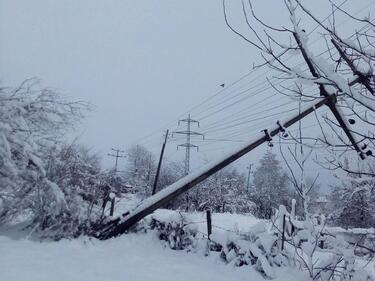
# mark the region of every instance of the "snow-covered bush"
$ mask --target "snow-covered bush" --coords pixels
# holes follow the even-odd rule
[[[162,222],[154,218],[150,221],[149,227],[153,230],[157,231],[160,240],[166,241],[171,249],[178,250],[188,249],[192,248],[195,243],[196,243],[195,238],[197,232],[190,228],[186,228],[186,224],[181,215],[181,219],[177,221]]]
[[[238,234],[228,233],[228,235],[212,235],[211,239],[222,246],[221,257],[225,262],[238,266],[242,266],[247,265],[252,266],[264,276],[267,278],[272,278],[276,277],[276,273],[274,269],[275,267],[289,266],[289,260],[281,250],[280,247],[280,237],[269,231],[267,226],[264,222],[260,222],[243,234]]]
[[[260,221],[245,232],[237,230],[221,229],[212,233],[209,238],[199,230],[200,228],[186,215],[176,212],[170,216],[161,215],[146,219],[138,229],[144,231],[154,231],[161,240],[165,241],[166,245],[172,249],[179,250],[185,250],[203,253],[207,255],[210,251],[220,252],[220,258],[229,265],[238,266],[251,266],[268,279],[276,278],[283,272],[282,268],[300,271],[306,280],[333,281],[368,281],[373,280],[369,274],[357,264],[354,249],[360,244],[352,245],[341,237],[326,230],[324,220],[321,225],[314,225],[311,220],[297,221],[294,215],[294,209],[290,214],[282,204],[269,223]]]
[[[76,236],[82,234],[87,234],[90,230],[91,224],[100,220],[104,214],[102,206],[103,200],[105,200],[111,190],[111,182],[112,178],[110,173],[102,172],[99,163],[98,157],[92,154],[83,146],[75,144],[64,145],[58,149],[55,147],[51,149],[45,162],[48,166],[46,175],[51,182],[52,180],[61,191],[66,204],[66,209],[63,216],[58,217],[56,221],[48,220],[48,229],[50,233],[54,230],[54,237],[61,227],[61,235],[69,235]],[[67,221],[61,224],[60,220]]]
[[[54,90],[43,88],[36,79],[25,80],[18,88],[0,88],[0,220],[1,224],[23,220],[27,220],[33,231],[43,230],[43,235],[49,233],[56,238],[79,235],[84,229],[89,227],[90,217],[96,193],[100,184],[100,168],[96,158],[83,149],[78,149],[76,145],[64,146],[64,133],[83,117],[82,113],[88,108],[87,104],[80,102],[73,102],[65,100]]]
[[[343,239],[343,237],[333,234],[326,230],[324,217],[320,225],[315,225],[309,217],[302,221],[297,221],[294,216],[293,211],[291,214],[287,212],[285,206],[281,206],[273,221],[273,228],[274,232],[279,234],[284,233],[285,248],[283,252],[296,268],[304,272],[312,280],[330,281],[345,280],[373,280],[371,276],[361,267],[356,262],[356,257],[354,253],[355,248],[359,245],[359,240],[357,245],[352,244]]]
[[[338,171],[335,175],[339,181],[334,187],[331,196],[332,200],[332,223],[347,228],[366,228],[375,227],[375,189],[374,191],[375,178],[372,172],[374,164],[372,159],[368,159],[366,163],[360,162],[356,164],[358,173],[345,172],[354,170],[350,166],[349,161],[345,161],[344,170]]]

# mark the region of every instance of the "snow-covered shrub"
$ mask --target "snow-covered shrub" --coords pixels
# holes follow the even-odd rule
[[[224,262],[238,266],[243,266],[248,265],[253,267],[268,279],[277,276],[272,268],[277,267],[285,266],[289,264],[288,258],[280,251],[280,235],[275,234],[275,232],[270,232],[265,222],[260,222],[245,233],[226,231],[214,232],[207,240],[207,236],[198,230],[196,223],[192,222],[182,214],[177,212],[173,215],[165,216],[158,216],[147,219],[139,226],[138,231],[155,231],[160,240],[165,241],[169,248],[176,250],[184,250],[201,252],[207,255],[211,251],[220,252],[220,257]]]
[[[375,227],[375,203],[375,191],[373,187],[375,183],[375,177],[372,173],[374,165],[373,159],[369,159],[364,162],[359,162],[351,165],[356,167],[357,173],[346,172],[353,170],[348,160],[345,161],[344,170],[336,172],[336,176],[339,181],[340,182],[335,185],[331,195],[332,200],[332,215],[331,219],[333,224],[346,228],[366,228]]]
[[[89,227],[95,196],[100,185],[100,168],[96,158],[83,149],[78,149],[76,145],[64,146],[64,135],[69,128],[82,118],[82,112],[88,108],[85,103],[66,101],[53,90],[42,88],[37,80],[31,79],[26,81],[16,89],[8,88],[0,88],[0,223],[11,223],[16,220],[27,220],[33,231],[43,231],[43,236],[49,233],[56,238],[79,235],[84,229]]]
[[[155,230],[157,233],[160,240],[167,242],[168,246],[172,249],[176,250],[191,249],[196,243],[195,239],[197,232],[192,229],[186,227],[186,223],[181,215],[179,220],[172,220],[164,222],[158,220],[154,218],[152,218],[148,226],[151,230]]]
[[[325,228],[324,217],[321,225],[314,225],[312,221],[308,219],[301,221],[296,220],[293,212],[289,213],[283,205],[278,210],[269,223],[261,221],[243,233],[238,230],[226,230],[214,231],[209,238],[198,230],[197,223],[191,222],[189,218],[177,212],[173,215],[165,216],[156,216],[145,220],[140,229],[144,231],[154,230],[161,241],[165,241],[168,246],[172,249],[202,252],[209,255],[209,251],[220,252],[220,256],[223,261],[234,266],[251,266],[268,279],[278,278],[279,272],[283,272],[282,268],[298,270],[305,276],[305,280],[334,281],[368,281],[373,280],[369,274],[356,263],[355,249],[359,244],[353,245],[345,240],[340,236],[328,232]]]
[[[312,280],[330,281],[343,280],[373,280],[369,274],[363,268],[358,266],[354,252],[355,248],[359,245],[353,245],[345,240],[340,236],[330,233],[325,228],[324,218],[322,218],[323,222],[319,225],[315,225],[309,217],[302,221],[297,221],[293,214],[288,213],[283,205],[280,208],[273,221],[273,230],[279,234],[284,230],[285,248],[284,253],[293,264],[300,270],[304,272]],[[284,220],[284,216],[289,219]]]
[[[326,232],[324,224],[318,226],[314,225],[309,219],[302,221],[296,221],[293,215],[287,212],[285,206],[280,206],[279,210],[273,218],[271,228],[262,222],[259,223],[246,233],[240,234],[216,235],[212,235],[211,239],[222,246],[221,256],[224,261],[237,266],[248,265],[254,266],[258,271],[268,278],[273,278],[277,276],[277,267],[291,267],[296,268],[303,272],[306,276],[306,280],[332,281],[345,280],[358,280],[364,281],[373,280],[369,273],[357,265],[354,251],[359,244],[353,245],[346,241],[342,237]],[[324,243],[324,249],[320,249],[321,244]]]
[[[247,265],[252,266],[264,276],[267,278],[273,278],[277,276],[273,268],[289,265],[289,260],[282,252],[280,249],[279,237],[273,233],[267,230],[267,226],[264,222],[260,222],[250,229],[249,232],[242,234],[232,234],[228,233],[226,236],[214,234],[211,238],[215,243],[222,245],[221,258],[226,262],[238,266],[242,266]]]

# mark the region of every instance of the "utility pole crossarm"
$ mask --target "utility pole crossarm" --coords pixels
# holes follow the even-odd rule
[[[173,134],[184,134],[184,135],[188,134],[193,135],[202,136],[204,140],[204,134],[192,131],[174,131]]]
[[[194,145],[190,143],[191,144],[188,143],[184,143],[186,144],[180,144],[176,146],[181,147],[179,146],[183,147],[199,147],[196,145]]]
[[[126,152],[123,150],[111,148],[115,153],[115,154],[108,153],[107,155],[111,157],[114,157],[115,159],[115,174],[117,173],[118,161],[119,158],[126,158],[126,156],[121,154]]]
[[[178,122],[179,126],[181,122],[192,123],[197,123],[197,124],[199,128],[200,124],[199,121],[191,119],[190,117],[190,113],[188,117],[189,118],[184,119],[180,119]]]

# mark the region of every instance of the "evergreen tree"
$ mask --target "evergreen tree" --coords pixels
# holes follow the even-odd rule
[[[375,193],[373,187],[375,182],[373,177],[365,176],[361,174],[348,174],[346,175],[336,176],[340,178],[340,184],[336,184],[331,194],[331,199],[333,211],[332,212],[334,222],[343,227],[348,228],[360,227],[361,228],[375,227],[375,218],[374,205]],[[344,165],[348,165],[348,161],[346,161]]]
[[[272,217],[273,209],[278,208],[279,204],[287,205],[289,196],[289,191],[287,187],[287,183],[288,179],[286,173],[282,169],[280,162],[276,159],[276,155],[268,150],[260,161],[260,166],[254,171],[254,190],[251,197],[253,202],[256,204],[256,213],[259,217],[268,219]]]

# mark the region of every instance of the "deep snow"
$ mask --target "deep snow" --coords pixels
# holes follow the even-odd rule
[[[72,240],[63,240],[56,242],[38,241],[26,239],[27,233],[19,231],[19,227],[0,230],[0,281],[122,281],[155,280],[172,281],[197,280],[201,281],[210,280],[220,281],[243,280],[261,281],[265,279],[251,266],[236,267],[232,264],[227,264],[221,260],[218,252],[210,252],[210,256],[205,256],[202,248],[198,248],[192,252],[172,250],[156,237],[156,233],[150,232],[125,235],[105,241],[100,241],[95,239],[83,238]],[[263,223],[252,215],[224,214],[212,213],[213,239],[223,239],[233,232],[245,233]],[[179,221],[183,217],[184,222],[203,234],[207,234],[205,213],[186,213],[160,209],[151,214],[148,218],[154,217],[162,221]],[[277,272],[275,281],[303,281],[308,279],[302,273],[289,268],[274,268]],[[133,194],[127,194],[116,200],[116,216],[139,205],[139,201]],[[365,267],[374,275],[374,262]],[[362,266],[366,265],[366,261],[357,259]],[[317,253],[318,257],[323,258],[322,253]]]
[[[203,281],[207,280],[224,281],[234,280],[238,281],[245,280],[264,280],[255,270],[247,266],[238,268],[231,265],[227,265],[220,260],[216,252],[207,257],[200,253],[188,253],[184,251],[174,251],[164,247],[160,241],[153,234],[128,234],[115,239],[104,241],[80,239],[70,241],[64,240],[57,242],[39,242],[23,239],[15,240],[5,236],[0,236],[0,247],[1,251],[0,260],[1,269],[0,276],[0,281],[117,281],[159,280],[163,281],[176,280],[180,281],[195,280]],[[304,280],[300,274],[293,274],[293,279],[286,274],[280,274],[286,278],[275,279],[281,281]]]
[[[242,214],[220,213],[212,213],[212,220],[213,232],[220,232],[228,230],[233,231],[246,232],[261,220],[250,214]],[[182,217],[185,222],[191,224],[201,233],[207,234],[206,216],[206,212],[181,212],[165,209],[158,209],[148,216],[149,219],[153,217],[161,221],[180,221]],[[123,197],[116,200],[114,215],[119,216],[122,214],[135,208],[142,203],[134,194],[123,194]],[[109,213],[109,206],[108,211]]]

